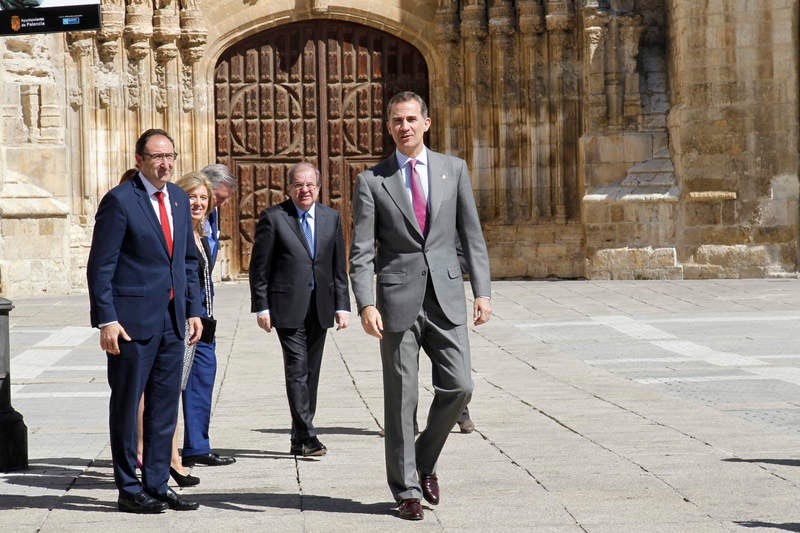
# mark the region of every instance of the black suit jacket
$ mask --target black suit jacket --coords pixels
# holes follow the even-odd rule
[[[251,294],[251,309],[254,313],[269,308],[273,326],[280,328],[296,328],[302,326],[308,311],[312,289],[312,271],[316,289],[314,302],[321,327],[325,328],[332,327],[336,310],[350,311],[348,284],[343,234],[339,212],[319,203],[315,207],[315,255],[313,260],[293,202],[290,198],[280,204],[265,209],[261,214],[257,226],[249,270]]]

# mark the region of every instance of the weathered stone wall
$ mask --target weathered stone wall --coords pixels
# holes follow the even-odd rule
[[[67,275],[70,271],[70,228],[69,219],[71,198],[65,140],[65,89],[63,53],[63,37],[52,35],[36,35],[24,37],[10,37],[0,40],[0,176],[0,292],[8,296],[36,294],[46,292],[65,293],[73,287]]]
[[[0,38],[0,293],[6,295],[85,290],[85,265],[97,202],[134,160],[133,145],[141,130],[160,126],[174,134],[180,155],[176,174],[203,166],[216,158],[214,70],[218,57],[242,39],[280,25],[312,18],[356,22],[391,33],[416,47],[428,63],[433,147],[467,159],[496,277],[581,277],[617,279],[791,275],[797,270],[798,241],[798,0],[684,2],[677,0],[524,0],[424,1],[320,0],[255,2],[236,0],[103,0],[102,31]],[[216,275],[238,276],[224,249]]]
[[[669,121],[674,161],[682,198],[678,213],[677,260],[685,265],[685,277],[755,277],[795,271],[797,264],[798,215],[798,156],[797,1],[769,0],[758,2],[731,2],[720,0],[700,2],[669,1],[671,17],[670,46],[670,76],[674,104]]]

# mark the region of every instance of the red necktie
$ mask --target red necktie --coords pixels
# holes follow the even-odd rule
[[[415,168],[417,161],[413,159],[409,159],[410,173],[410,177],[412,197],[412,206],[423,236],[426,232],[427,213],[427,201],[421,185],[419,175]]]
[[[169,253],[170,257],[172,257],[173,249],[173,242],[166,208],[163,197],[164,193],[161,191],[156,191],[155,195],[158,201],[159,207],[160,222]]]
[[[169,221],[163,197],[164,193],[160,190],[155,193],[159,206],[159,210],[160,222],[169,253],[170,258],[172,257],[173,249],[173,243]],[[170,288],[170,300],[174,299],[174,292],[173,288]]]

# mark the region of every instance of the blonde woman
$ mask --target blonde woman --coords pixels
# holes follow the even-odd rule
[[[219,466],[234,463],[235,459],[231,457],[222,457],[212,452],[209,440],[209,429],[212,395],[217,366],[215,350],[213,307],[213,287],[211,279],[211,270],[213,265],[207,236],[203,234],[205,220],[213,209],[213,188],[207,176],[201,172],[191,172],[181,177],[177,183],[189,196],[195,240],[200,260],[198,271],[203,297],[203,336],[194,346],[187,346],[182,384],[184,424],[183,457],[178,459],[173,452],[173,468],[177,474],[185,475],[182,467],[190,467],[199,464],[210,466]],[[174,453],[177,449],[177,439],[174,446]]]

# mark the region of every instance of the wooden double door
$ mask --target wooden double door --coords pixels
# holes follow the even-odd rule
[[[310,161],[320,169],[322,177],[320,201],[342,212],[346,242],[349,247],[352,222],[351,197],[355,178],[359,172],[374,165],[394,149],[385,127],[385,104],[394,92],[412,90],[428,99],[428,70],[422,54],[408,43],[384,32],[349,22],[326,20],[313,20],[275,28],[236,44],[219,59],[215,72],[216,153],[218,162],[228,165],[238,178],[238,193],[222,208],[221,231],[230,248],[230,274],[245,273],[248,269],[257,220],[261,210],[286,199],[287,171],[296,162]]]

